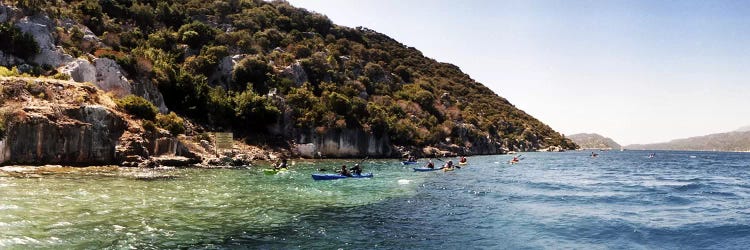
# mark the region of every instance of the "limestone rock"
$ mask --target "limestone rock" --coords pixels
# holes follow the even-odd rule
[[[86,82],[95,83],[97,79],[97,71],[96,67],[86,60],[79,58],[68,63],[60,69],[60,72],[71,76],[71,79],[77,82]]]
[[[162,166],[183,167],[186,167],[200,162],[195,159],[187,158],[189,157],[177,156],[159,156],[161,157],[156,157],[152,159],[159,165]]]
[[[10,54],[5,54],[4,52],[0,51],[0,65],[6,66],[10,66],[20,64],[24,62],[24,60]]]
[[[134,95],[140,96],[152,102],[158,108],[161,113],[167,113],[168,109],[165,104],[163,95],[158,89],[158,88],[154,83],[147,79],[144,79],[140,81],[134,81],[131,86],[131,90]]]
[[[302,86],[302,84],[308,81],[308,77],[304,69],[300,63],[296,62],[286,67],[281,73],[282,76],[294,81],[296,87]]]
[[[111,164],[115,163],[115,146],[117,145],[119,136],[123,133],[126,126],[123,120],[106,108],[98,105],[87,105],[80,107],[68,109],[57,115],[49,113],[51,109],[40,109],[24,111],[27,116],[23,121],[12,122],[7,130],[7,136],[0,147],[3,162],[13,164],[59,164],[82,165]]]
[[[0,22],[5,22],[10,21],[13,16],[14,16],[21,11],[20,10],[16,8],[2,4],[0,4]]]
[[[53,22],[49,17],[42,15],[37,15],[33,16],[28,16],[21,19],[15,24],[22,32],[28,33],[33,36],[39,47],[40,52],[31,60],[40,65],[49,65],[56,68],[66,64],[74,59],[71,55],[65,54],[63,49],[61,47],[55,46],[52,34],[54,30],[55,26]]]
[[[132,93],[131,85],[128,80],[124,75],[121,66],[111,59],[107,58],[98,58],[94,60],[95,70],[95,85],[107,92],[113,92],[118,97],[123,97]]]
[[[247,56],[246,54],[236,54],[238,55],[233,55],[222,58],[220,62],[217,66],[216,71],[209,77],[208,82],[215,85],[219,85],[227,87],[229,83],[232,79],[232,73],[235,65]]]
[[[371,133],[367,133],[359,129],[332,129],[320,134],[310,131],[307,133],[301,133],[298,138],[298,143],[296,147],[297,153],[302,156],[311,158],[328,157],[344,158],[345,157],[359,157],[365,155],[373,157],[393,157],[398,155],[398,151],[393,148],[387,135],[378,136]]]

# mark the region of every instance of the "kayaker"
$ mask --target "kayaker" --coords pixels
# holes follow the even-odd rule
[[[287,168],[287,160],[288,159],[284,158],[280,161],[282,162],[278,164],[273,168],[277,170],[284,168]]]
[[[341,170],[339,172],[340,175],[345,176],[351,177],[352,176],[350,172],[347,168],[346,165],[342,165],[341,168]]]
[[[513,163],[515,163],[520,161],[518,157],[519,156],[514,156],[512,160],[510,161]]]
[[[434,169],[434,167],[435,167],[433,162],[431,161],[433,160],[429,160],[427,164],[426,163],[426,168]]]
[[[355,164],[350,170],[352,174],[357,175],[361,175],[362,173],[362,169],[360,165],[359,164]]]
[[[409,156],[407,160],[409,162],[415,162],[416,160],[417,159],[413,156]]]
[[[464,156],[461,157],[459,162],[462,163],[466,163],[467,161],[466,157]]]
[[[442,167],[445,168],[451,169],[453,168],[453,164],[452,160],[450,160]]]

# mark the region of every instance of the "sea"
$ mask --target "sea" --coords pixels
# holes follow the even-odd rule
[[[403,165],[397,160],[370,159],[290,161],[291,171],[274,175],[263,174],[263,165],[238,169],[150,169],[165,178],[138,178],[143,170],[120,168],[100,168],[21,175],[0,174],[0,249],[394,249],[750,249],[750,153],[655,151],[605,151],[592,158],[590,151],[555,153],[520,153],[518,164],[507,164],[512,155],[471,156],[468,165],[454,171],[415,172],[412,165]],[[314,181],[311,174],[331,171],[343,164],[361,163],[374,178]],[[448,158],[434,159],[438,166]]]

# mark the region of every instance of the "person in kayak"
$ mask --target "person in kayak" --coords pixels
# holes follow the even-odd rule
[[[448,169],[452,169],[454,167],[453,164],[452,160],[449,160],[441,169],[447,168]]]
[[[426,165],[425,168],[435,169],[433,168],[435,167],[434,164],[431,159],[430,159]]]
[[[407,160],[409,162],[416,162],[416,158],[413,156],[409,156]]]
[[[350,171],[348,170],[346,165],[342,165],[341,168],[341,170],[339,172],[340,175],[345,176],[351,177],[352,175]]]
[[[519,156],[514,156],[512,160],[511,159],[511,163],[516,163],[520,161],[518,157]]]
[[[276,170],[282,169],[283,168],[287,168],[287,160],[286,158],[282,158],[281,163],[277,164],[274,168]]]
[[[462,156],[459,161],[461,163],[466,163],[467,161],[466,157],[464,156]]]
[[[361,175],[362,173],[362,169],[360,165],[359,164],[355,164],[353,168],[352,166],[351,170],[350,168],[351,174],[357,175]]]

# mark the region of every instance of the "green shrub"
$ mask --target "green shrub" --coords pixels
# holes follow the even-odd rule
[[[142,119],[150,120],[154,120],[158,112],[157,107],[147,100],[141,97],[133,95],[129,95],[116,101],[117,105],[128,113]]]
[[[264,61],[257,58],[249,57],[238,62],[234,69],[233,73],[234,89],[237,90],[245,89],[248,84],[252,84],[256,92],[263,93],[266,91],[265,84],[268,79],[268,75],[273,72],[273,68]]]
[[[51,78],[59,80],[69,80],[71,79],[70,75],[69,75],[62,73],[56,73],[55,75],[51,76]]]
[[[156,123],[158,126],[167,130],[174,136],[185,133],[186,129],[185,130],[184,120],[176,114],[174,112],[170,112],[170,113],[166,115],[158,114],[156,117]]]
[[[152,132],[152,133],[157,131],[157,127],[156,127],[155,123],[149,120],[143,120],[141,123],[141,124],[145,131]]]
[[[0,76],[5,77],[19,76],[21,75],[17,68],[15,67],[14,67],[11,69],[5,68],[7,67],[0,66]]]
[[[237,95],[234,99],[236,116],[243,124],[253,128],[262,128],[266,125],[276,122],[276,120],[281,113],[281,111],[265,96],[258,95],[249,89]]]

